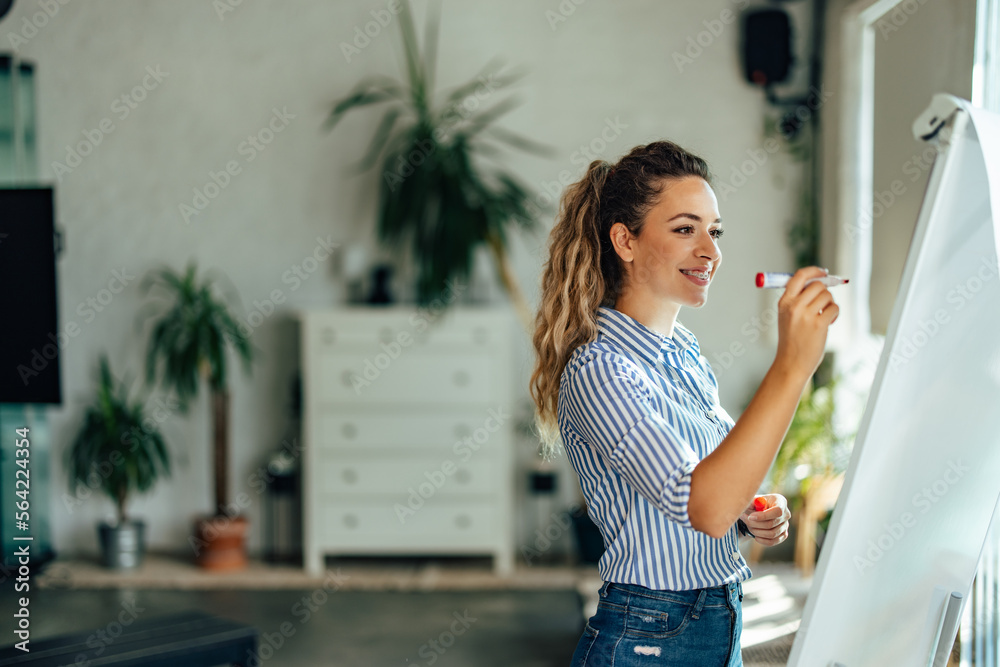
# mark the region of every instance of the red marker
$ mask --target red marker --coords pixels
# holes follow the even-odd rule
[[[769,502],[766,498],[762,497],[756,497],[753,502],[754,506],[754,510],[757,512],[762,512],[770,508]]]
[[[789,273],[760,272],[756,274],[755,284],[759,288],[784,288],[793,274]],[[831,275],[828,275],[823,277],[810,279],[805,282],[806,285],[813,281],[817,281],[827,286],[835,286],[848,283],[849,279]]]

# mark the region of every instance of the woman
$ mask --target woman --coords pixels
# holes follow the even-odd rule
[[[769,510],[754,513],[752,501],[778,450],[804,387],[822,359],[827,331],[840,312],[826,286],[810,279],[824,276],[826,270],[811,266],[795,272],[778,303],[779,342],[775,360],[737,424],[718,403],[717,382],[692,333],[676,320],[681,307],[702,307],[721,260],[721,221],[706,162],[673,143],[662,141],[635,148],[614,165],[599,160],[591,163],[585,176],[564,193],[542,280],[542,299],[533,340],[538,360],[530,383],[545,454],[554,453],[559,436],[578,475],[590,517],[601,530],[606,550],[598,565],[603,581],[597,614],[588,621],[573,658],[573,665],[695,665],[702,667],[742,665],[740,649],[742,582],[752,575],[738,547],[738,533],[747,532],[763,545],[775,545],[787,538],[789,513],[784,496],[768,494]]]

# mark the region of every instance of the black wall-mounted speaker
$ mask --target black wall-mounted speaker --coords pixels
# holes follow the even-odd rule
[[[53,188],[24,188],[20,189],[0,189],[0,290],[4,296],[3,315],[0,325],[0,403],[61,403],[60,353],[71,332],[60,332],[58,324]]]
[[[745,15],[743,37],[744,74],[748,81],[760,86],[782,82],[787,79],[793,60],[791,27],[789,15],[781,10],[770,9],[755,11]]]

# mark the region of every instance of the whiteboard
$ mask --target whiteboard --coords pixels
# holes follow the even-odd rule
[[[938,95],[914,124],[915,135],[939,146],[919,214],[879,364],[847,472],[788,664],[809,667],[917,666],[928,665],[937,636],[950,648],[957,628],[940,627],[946,599],[954,590],[967,600],[1000,490],[1000,280],[998,276],[997,219],[990,206],[1000,208],[1000,117],[952,96]]]

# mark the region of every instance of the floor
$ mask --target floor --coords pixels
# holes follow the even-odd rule
[[[542,667],[567,665],[578,638],[587,601],[600,583],[593,568],[555,568],[540,578],[536,568],[526,568],[500,584],[485,564],[465,562],[407,561],[380,563],[347,559],[327,562],[328,572],[340,573],[323,581],[303,581],[301,571],[285,570],[265,576],[270,567],[254,563],[269,590],[255,589],[244,575],[238,588],[219,586],[219,577],[205,577],[198,586],[179,590],[177,572],[185,566],[154,559],[139,582],[112,588],[107,573],[92,565],[55,562],[34,578],[30,598],[32,640],[69,632],[106,628],[123,614],[146,618],[194,608],[257,626],[262,636],[258,664],[287,667],[413,665],[505,667]],[[754,567],[755,577],[745,583],[743,653],[746,667],[784,666],[809,586],[788,564],[763,563]],[[0,585],[0,613],[8,619],[17,598],[10,580]]]

